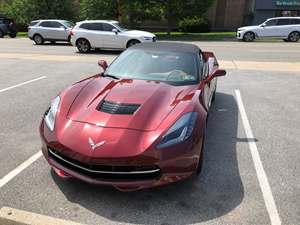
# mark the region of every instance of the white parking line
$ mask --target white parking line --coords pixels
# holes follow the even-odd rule
[[[7,183],[20,173],[34,162],[43,155],[41,151],[39,151],[21,164],[13,170],[3,177],[0,181],[0,188],[1,188]]]
[[[13,89],[17,87],[31,83],[39,80],[47,78],[45,77],[47,76],[43,76],[41,77],[27,81],[13,86],[7,88],[1,89],[0,88],[0,93]]]
[[[251,153],[255,168],[258,179],[263,196],[264,200],[272,225],[280,225],[281,221],[274,199],[271,188],[269,184],[267,176],[263,167],[263,165],[256,145],[254,141],[250,141],[248,142]],[[242,120],[245,132],[248,139],[253,140],[254,138],[246,112],[244,106],[241,95],[239,90],[235,90],[236,98],[238,106]]]

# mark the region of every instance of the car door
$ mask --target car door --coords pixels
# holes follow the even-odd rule
[[[260,29],[258,29],[257,33],[259,37],[273,37],[277,35],[276,32],[276,27],[278,20],[276,19],[273,19],[269,20],[264,23],[260,26]]]
[[[66,40],[67,38],[65,36],[66,31],[64,27],[61,23],[54,21],[43,21],[39,26],[39,28],[37,32],[42,35],[44,39],[55,40]]]
[[[68,34],[67,29],[64,25],[59,22],[55,21],[51,21],[50,24],[51,24],[51,28],[49,30],[49,37],[50,35],[51,39],[58,40],[67,40],[68,38]]]
[[[278,19],[277,25],[275,29],[276,37],[287,37],[291,31],[292,26],[291,23],[292,22],[291,19],[289,19],[283,18],[285,19]]]
[[[109,23],[103,23],[103,34],[104,47],[109,48],[121,48],[123,47],[123,43],[122,41],[123,37],[118,29]],[[114,30],[118,31],[116,32],[112,31]]]

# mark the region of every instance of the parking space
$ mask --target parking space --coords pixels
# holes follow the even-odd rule
[[[74,180],[62,180],[52,173],[46,161],[41,157],[0,188],[0,208],[6,206],[87,224],[245,224],[280,224],[279,220],[273,220],[278,209],[278,217],[283,224],[296,224],[300,219],[300,201],[298,197],[300,193],[299,142],[300,100],[299,53],[300,45],[291,43],[270,43],[260,42],[252,43],[228,42],[194,42],[204,50],[215,52],[222,66],[228,68],[228,76],[219,80],[217,97],[209,118],[205,151],[204,170],[200,177],[192,177],[186,181],[158,188],[128,193],[123,193],[108,187],[93,186]],[[0,179],[40,150],[38,128],[42,114],[48,106],[50,101],[61,90],[74,82],[96,73],[100,70],[97,64],[97,59],[104,59],[111,62],[120,52],[100,51],[86,55],[77,53],[75,48],[65,45],[56,45],[34,46],[28,39],[2,39],[0,43],[0,171]],[[259,176],[264,176],[257,169],[249,143],[255,143],[270,189],[276,210],[268,208],[271,196],[265,196],[266,186],[262,185]],[[250,139],[245,132],[235,90],[239,90],[254,137]]]

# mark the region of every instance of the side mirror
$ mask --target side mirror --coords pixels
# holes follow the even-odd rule
[[[212,77],[216,77],[225,76],[226,74],[226,70],[219,69],[215,71],[212,75]]]
[[[115,28],[111,30],[113,31],[111,32],[115,32],[113,33],[118,34],[119,31]]]
[[[98,64],[103,70],[104,71],[107,69],[108,65],[106,61],[104,60],[100,60],[99,59]]]
[[[262,24],[259,26],[264,27],[266,26],[266,24]]]
[[[66,30],[66,27],[64,26],[60,26],[60,28]]]

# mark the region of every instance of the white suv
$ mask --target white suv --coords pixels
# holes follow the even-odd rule
[[[71,41],[72,45],[77,47],[80,52],[85,53],[89,52],[91,48],[112,49],[125,49],[133,45],[144,42],[156,42],[156,37],[154,34],[147,32],[135,30],[128,30],[123,27],[118,21],[108,20],[94,20],[92,21],[84,21],[78,22],[74,28],[70,31],[71,37]]]
[[[252,26],[242,27],[238,29],[237,34],[237,39],[242,40],[247,42],[252,41],[257,38],[262,38],[266,37],[279,38],[284,40],[285,41],[295,42],[299,41],[300,37],[300,17],[279,17],[275,18],[271,18],[261,24],[256,26]]]

